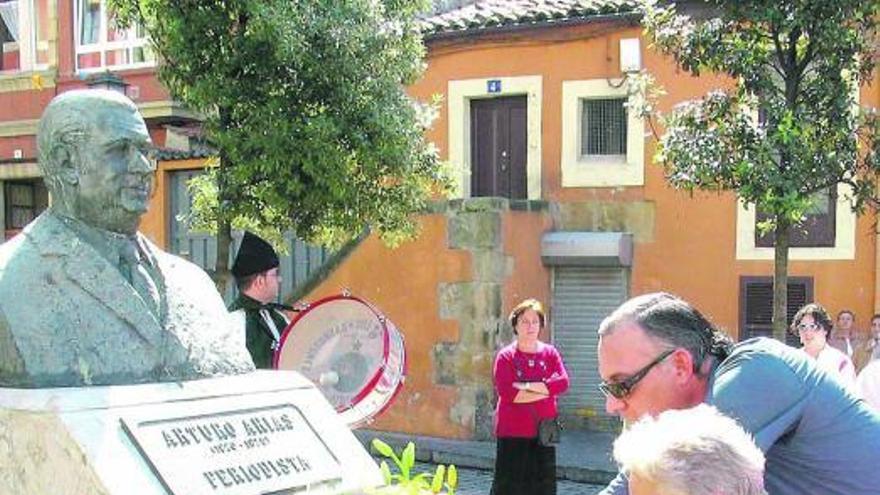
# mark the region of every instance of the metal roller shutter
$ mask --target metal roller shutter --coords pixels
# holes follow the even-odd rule
[[[627,270],[619,267],[557,266],[553,268],[552,293],[552,341],[561,353],[570,377],[570,390],[560,398],[560,412],[569,423],[594,428],[614,428],[618,421],[606,415],[604,397],[598,389],[599,380],[597,353],[597,329],[602,320],[627,299]]]

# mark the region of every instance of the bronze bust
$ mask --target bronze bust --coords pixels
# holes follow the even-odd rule
[[[0,387],[41,387],[127,384],[160,381],[174,381],[248,372],[255,369],[244,345],[242,330],[233,324],[212,281],[198,266],[159,249],[136,230],[150,200],[155,163],[151,158],[153,146],[144,121],[134,104],[122,94],[104,90],[76,90],[59,95],[48,105],[40,121],[38,136],[39,164],[52,198],[51,206],[13,239],[0,246]]]

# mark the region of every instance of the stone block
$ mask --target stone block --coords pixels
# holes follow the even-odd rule
[[[444,283],[438,284],[439,315],[440,319],[457,319],[461,317],[462,313],[462,301],[468,301],[473,299],[473,284],[469,282],[458,282],[456,283]]]
[[[542,200],[510,200],[510,209],[513,211],[542,212],[549,210],[549,202]]]
[[[655,217],[656,203],[649,201],[588,201],[582,202],[560,203],[553,205],[552,212],[553,219],[557,230],[566,231],[628,232],[633,233],[635,242],[640,243],[650,242],[654,240]]]
[[[457,345],[452,343],[442,342],[434,346],[433,351],[433,360],[434,382],[439,385],[457,385],[457,370],[456,353]]]
[[[509,201],[507,198],[495,197],[475,197],[464,199],[461,206],[463,212],[494,212],[509,210]]]
[[[458,401],[452,406],[449,412],[452,421],[468,429],[473,431],[476,407],[476,396],[473,389],[469,387],[459,387]]]
[[[452,249],[469,249],[502,250],[502,221],[500,212],[464,212],[451,215],[448,222],[448,246]]]
[[[481,320],[498,318],[502,311],[502,285],[499,283],[483,283],[474,283],[473,298],[471,301],[461,301],[461,304],[465,306],[469,303],[473,305],[473,310],[467,313],[472,314],[477,318]]]
[[[472,252],[472,263],[474,275],[474,280],[482,282],[502,282],[512,273],[513,267],[513,258],[505,255],[501,251],[487,250],[481,250]]]
[[[475,440],[483,440],[487,441],[493,439],[494,421],[494,415],[496,396],[493,387],[483,388],[477,391],[475,399],[475,413],[474,436]]]
[[[469,320],[479,320],[498,317],[501,313],[502,305],[502,287],[501,283],[476,282],[459,282],[461,283],[439,284],[438,288],[439,306],[439,315],[441,319],[458,319],[463,327]],[[463,334],[465,329],[461,328]]]

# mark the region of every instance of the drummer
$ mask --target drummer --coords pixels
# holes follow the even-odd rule
[[[246,332],[246,345],[257,368],[272,368],[274,351],[278,348],[280,336],[290,321],[288,317],[280,310],[281,306],[275,303],[278,297],[281,279],[279,272],[279,259],[276,252],[268,242],[249,232],[245,232],[231,271],[235,278],[240,295],[229,307],[230,312],[242,312],[245,320]]]

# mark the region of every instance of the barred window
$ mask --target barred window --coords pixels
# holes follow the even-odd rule
[[[583,99],[581,115],[581,155],[626,155],[627,149],[627,125],[626,98],[609,98],[605,99]]]

